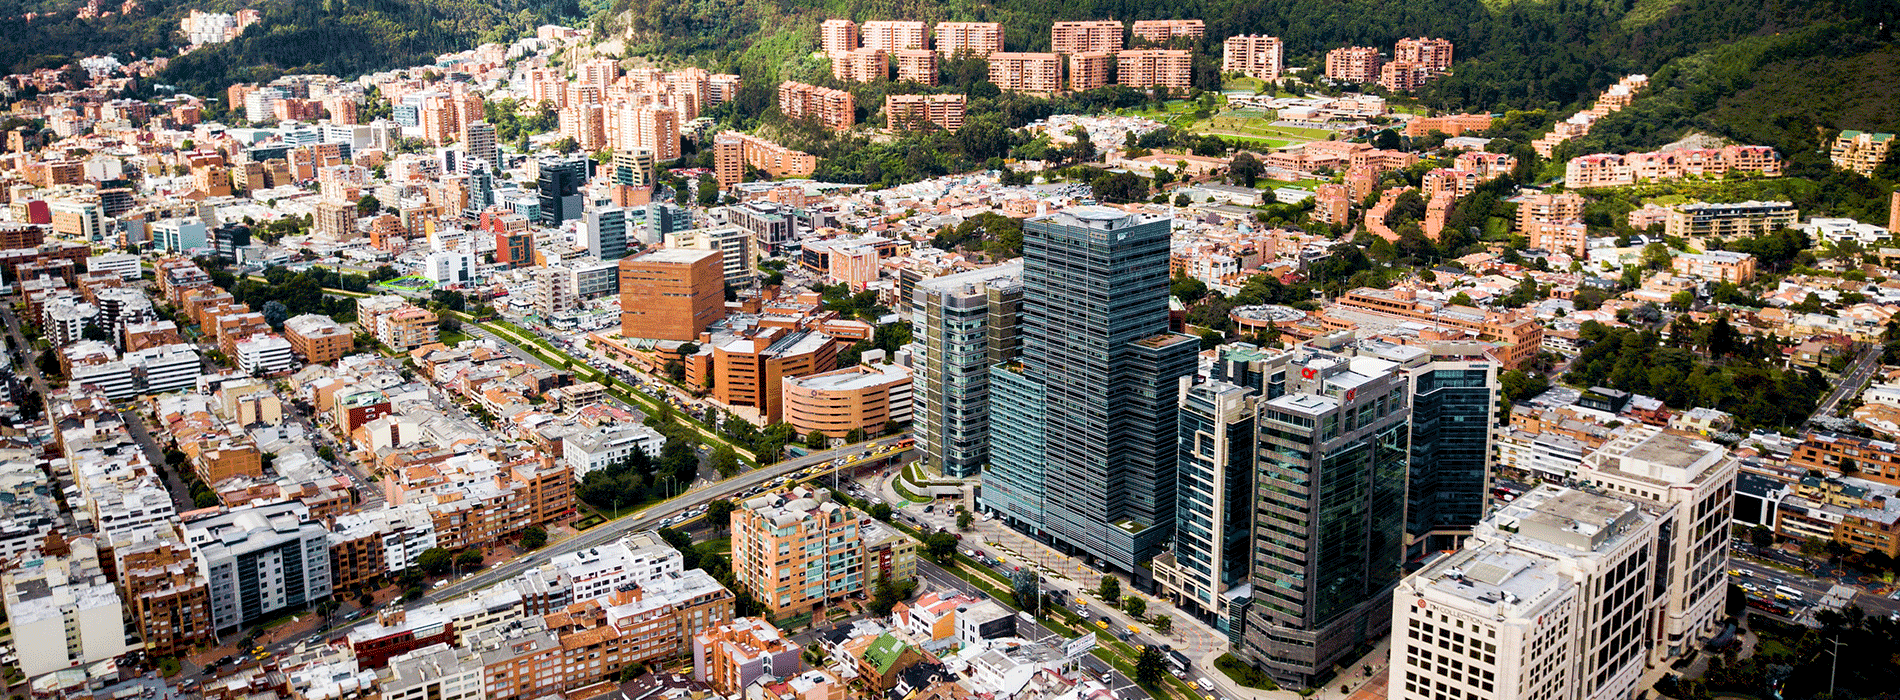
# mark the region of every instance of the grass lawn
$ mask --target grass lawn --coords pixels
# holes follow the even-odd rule
[[[439,341],[445,345],[452,347],[458,346],[461,342],[472,339],[470,335],[460,331],[444,331],[439,334]]]

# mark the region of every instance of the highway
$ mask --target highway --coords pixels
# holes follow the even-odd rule
[[[901,434],[816,453],[753,470],[653,505],[640,512],[598,525],[577,535],[431,590],[421,598],[408,604],[409,609],[458,598],[512,579],[529,569],[542,565],[553,557],[614,541],[630,532],[657,529],[660,522],[700,505],[719,500],[813,466],[823,466],[835,459],[867,452],[908,439],[908,435]],[[367,617],[331,628],[327,635],[332,638],[340,637],[373,618]],[[903,451],[894,451],[885,456],[901,455]]]
[[[1810,423],[1819,418],[1831,417],[1839,404],[1848,397],[1859,395],[1860,391],[1879,369],[1882,350],[1880,345],[1870,345],[1861,351],[1853,363],[1842,374],[1841,380],[1835,383],[1835,387],[1820,403],[1809,419]]]

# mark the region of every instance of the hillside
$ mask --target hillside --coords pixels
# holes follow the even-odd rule
[[[104,18],[80,19],[73,11],[84,3],[50,3],[0,0],[0,40],[0,70],[7,72],[26,72],[39,68],[56,68],[76,59],[91,55],[116,54],[128,62],[150,56],[172,53],[180,20],[192,8],[208,11],[234,11],[230,0],[195,3],[182,0],[145,0],[141,10],[128,17],[116,15]],[[54,13],[29,22],[20,18],[27,12]]]

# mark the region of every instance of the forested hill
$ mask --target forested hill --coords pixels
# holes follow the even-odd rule
[[[961,0],[618,0],[609,25],[629,32],[634,53],[706,56],[714,64],[768,77],[816,48],[816,24],[826,18],[996,21],[1003,23],[1009,50],[1046,50],[1050,23],[1059,19],[1123,19],[1202,18],[1208,25],[1205,50],[1218,57],[1220,39],[1239,33],[1266,33],[1284,38],[1292,63],[1312,65],[1330,48],[1358,44],[1389,48],[1397,38],[1423,35],[1450,38],[1456,45],[1455,75],[1433,83],[1422,97],[1435,107],[1481,109],[1575,107],[1624,74],[1657,70],[1670,60],[1753,36],[1767,36],[1825,22],[1843,22],[1870,36],[1878,24],[1900,22],[1900,3],[1885,0],[1485,0]]]
[[[203,48],[176,59],[160,79],[195,93],[211,94],[234,82],[265,81],[287,73],[324,73],[348,76],[387,68],[426,64],[437,54],[468,49],[485,42],[510,42],[541,23],[579,22],[582,10],[576,0],[537,1],[525,0],[280,0],[262,5],[263,18],[232,42]]]

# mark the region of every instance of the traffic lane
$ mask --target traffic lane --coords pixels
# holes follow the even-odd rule
[[[1773,586],[1784,585],[1801,592],[1804,598],[1796,603],[1801,607],[1811,607],[1823,599],[1834,584],[1830,581],[1810,579],[1742,560],[1731,560],[1731,568],[1743,572],[1744,576],[1736,577],[1764,588],[1765,597],[1773,600]],[[1872,614],[1890,616],[1900,612],[1900,601],[1858,590],[1851,603]]]

